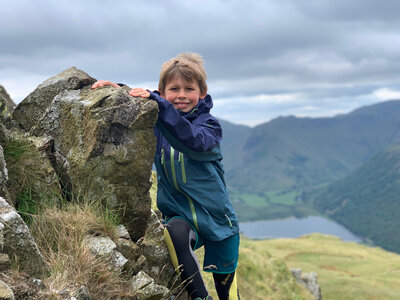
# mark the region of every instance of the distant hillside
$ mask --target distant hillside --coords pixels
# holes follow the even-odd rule
[[[223,149],[225,157],[224,162],[227,182],[229,186],[242,191],[262,192],[273,189],[301,188],[335,180],[348,174],[379,151],[396,141],[400,141],[400,100],[395,100],[360,108],[348,114],[329,118],[311,118],[281,117],[253,128],[245,127],[222,122],[224,132]]]
[[[378,245],[386,249],[393,251],[400,252],[400,143],[386,149],[378,153],[362,166],[351,174],[340,180],[331,184],[313,195],[315,208],[339,222],[345,225],[348,229],[357,234],[368,238]]]
[[[305,272],[317,272],[323,300],[373,300],[398,300],[400,293],[400,255],[376,247],[372,247],[350,242],[344,242],[336,237],[313,234],[294,239],[277,239],[258,241],[254,241],[260,250],[267,251],[274,257],[283,259],[289,268],[300,268]]]
[[[236,160],[239,156],[240,152],[242,151],[242,147],[252,129],[247,126],[234,124],[224,120],[219,120],[223,129],[223,140],[222,149],[224,157],[224,164],[235,164]]]

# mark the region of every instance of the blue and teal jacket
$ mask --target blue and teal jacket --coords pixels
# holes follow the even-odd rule
[[[156,155],[154,160],[157,171],[158,182],[157,205],[166,220],[178,216],[188,219],[204,239],[214,241],[220,241],[239,232],[238,221],[228,195],[224,179],[224,170],[221,162],[222,158],[220,147],[222,136],[222,130],[220,124],[209,112],[213,105],[211,96],[207,95],[192,111],[185,113],[177,110],[167,101],[152,91],[149,98],[157,101],[159,108],[159,116],[154,130],[157,141]]]

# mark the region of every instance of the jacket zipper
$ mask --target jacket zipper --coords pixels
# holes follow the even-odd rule
[[[178,191],[186,197],[189,203],[189,205],[191,209],[193,220],[194,225],[197,230],[199,230],[198,226],[197,217],[193,201],[187,194],[180,190],[177,184],[176,174],[175,170],[174,157],[175,150],[172,146],[171,148],[170,155],[171,169],[173,178],[173,182],[176,189]],[[184,172],[181,177],[185,177],[184,182],[186,182],[186,177],[186,173]],[[181,167],[183,159],[180,159],[180,155],[178,155],[178,161],[181,160]],[[184,170],[184,163],[183,165],[182,170]],[[185,176],[183,176],[184,173],[185,175]]]

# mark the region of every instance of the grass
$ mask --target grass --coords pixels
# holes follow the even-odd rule
[[[240,247],[239,262],[237,271],[238,285],[241,299],[246,300],[298,300],[307,299],[312,300],[313,298],[309,292],[304,288],[296,283],[285,262],[281,259],[270,255],[268,251],[258,242],[242,237]],[[211,273],[202,271],[209,292],[215,299],[218,299],[215,290]],[[204,247],[196,251],[196,253],[202,266]]]
[[[11,199],[18,211],[27,222],[31,232],[43,256],[49,271],[43,279],[46,288],[41,291],[34,287],[25,274],[19,272],[16,262],[12,264],[13,268],[9,274],[3,274],[2,278],[13,288],[16,297],[33,299],[42,298],[59,298],[53,290],[75,290],[84,284],[93,299],[113,299],[123,296],[131,296],[128,287],[128,274],[122,274],[110,269],[109,263],[93,255],[82,243],[85,236],[91,234],[107,236],[116,239],[116,225],[120,224],[116,212],[109,209],[98,199],[93,200],[73,197],[68,201],[64,198],[57,178],[49,165],[33,143],[20,139],[7,140],[3,145],[5,158],[9,174],[7,186]]]
[[[267,249],[275,257],[283,259],[290,268],[300,268],[305,272],[309,272],[314,271],[318,273],[318,280],[321,287],[323,299],[332,300],[358,300],[379,299],[384,300],[399,299],[400,291],[400,255],[375,247],[371,247],[355,243],[345,242],[336,237],[314,234],[295,239],[279,239],[258,241],[263,248]]]
[[[45,285],[60,290],[71,288],[71,284],[79,286],[83,285],[87,287],[91,296],[95,299],[110,299],[128,294],[127,284],[127,280],[120,276],[120,274],[110,269],[109,264],[103,260],[95,256],[86,248],[82,246],[82,242],[85,236],[89,234],[101,235],[116,238],[114,219],[109,217],[109,214],[105,214],[102,206],[96,203],[66,203],[61,208],[57,207],[48,207],[35,216],[30,228],[33,235],[41,251],[50,270],[49,276],[44,279]]]
[[[38,214],[38,206],[54,202],[61,197],[61,191],[56,174],[51,174],[48,167],[49,165],[43,164],[43,159],[33,143],[26,140],[19,139],[7,140],[3,145],[5,161],[7,165],[8,173],[7,189],[12,202],[25,221],[29,224],[32,220],[31,215]]]

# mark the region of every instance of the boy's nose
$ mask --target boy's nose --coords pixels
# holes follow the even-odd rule
[[[186,97],[184,90],[179,90],[178,95],[179,98],[183,98]]]

